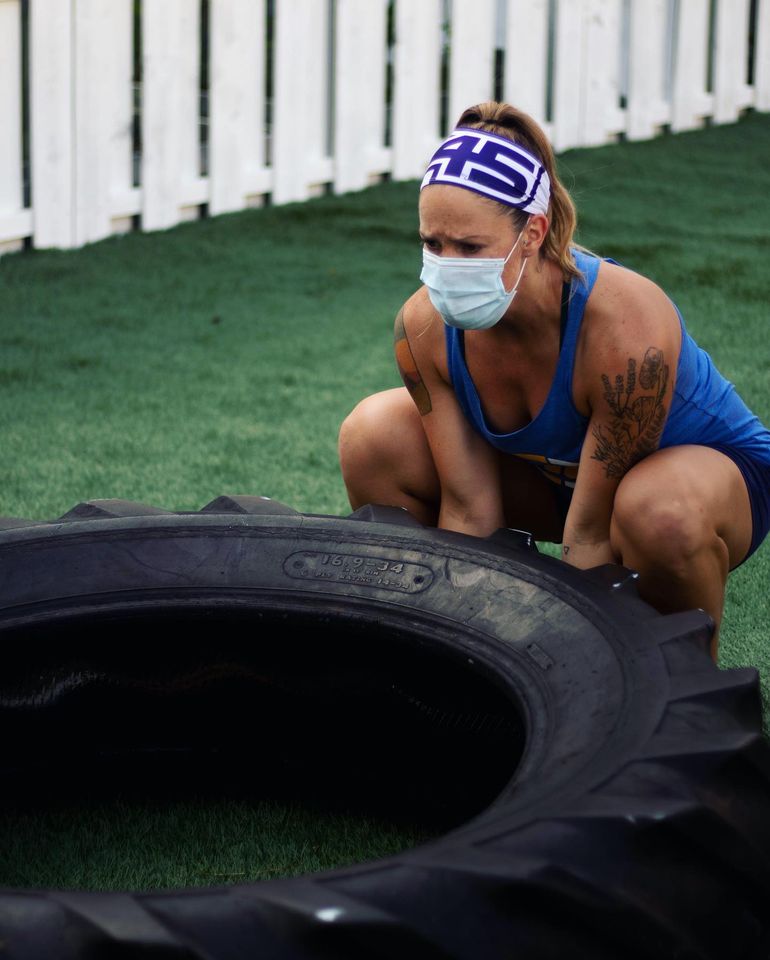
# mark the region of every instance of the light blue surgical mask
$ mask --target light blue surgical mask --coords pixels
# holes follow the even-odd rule
[[[440,257],[423,248],[423,266],[420,277],[421,282],[427,287],[431,302],[447,325],[466,330],[487,329],[499,321],[515,298],[526,264],[525,258],[513,288],[509,291],[505,290],[502,278],[503,269],[515,250],[523,233],[523,229],[506,258]]]

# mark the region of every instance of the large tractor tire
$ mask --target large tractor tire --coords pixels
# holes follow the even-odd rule
[[[434,960],[563,960],[757,960],[770,956],[770,769],[754,669],[719,670],[708,653],[714,623],[700,610],[663,617],[638,598],[634,572],[614,565],[581,572],[539,552],[528,534],[505,529],[483,539],[423,527],[404,511],[370,505],[346,517],[304,514],[264,497],[220,497],[197,512],[181,513],[123,501],[84,502],[53,523],[0,518],[0,776],[15,789],[101,769],[125,769],[126,757],[160,758],[156,771],[185,756],[217,762],[207,769],[244,777],[258,794],[282,777],[292,790],[418,814],[442,826],[435,838],[391,857],[301,877],[221,887],[118,893],[0,889],[0,957],[9,960],[70,960],[99,957],[294,960]]]

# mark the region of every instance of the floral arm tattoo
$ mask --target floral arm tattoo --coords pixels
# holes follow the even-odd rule
[[[611,415],[607,423],[595,426],[592,431],[597,446],[591,458],[604,464],[607,478],[621,479],[632,466],[657,449],[667,417],[665,398],[670,369],[665,362],[663,352],[655,347],[648,347],[637,374],[636,359],[629,358],[625,376],[617,374],[613,384],[607,374],[603,374],[604,396]],[[638,388],[645,393],[639,395]]]
[[[423,381],[412,352],[405,329],[403,318],[403,309],[401,309],[396,318],[394,330],[395,354],[397,365],[402,379],[422,416],[431,412],[432,406],[429,393]]]

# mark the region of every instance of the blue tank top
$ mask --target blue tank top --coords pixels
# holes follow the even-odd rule
[[[589,420],[578,412],[573,401],[572,385],[576,346],[586,304],[597,277],[600,261],[598,257],[573,248],[574,259],[584,278],[572,279],[557,369],[545,403],[536,417],[521,429],[508,433],[495,433],[487,424],[477,392],[465,363],[463,331],[444,324],[449,375],[460,406],[473,426],[490,444],[506,453],[532,461],[552,480],[570,488],[574,485],[580,455]],[[696,444],[734,449],[759,462],[770,465],[770,432],[748,408],[736,391],[734,385],[722,376],[707,353],[688,334],[681,314],[676,307],[682,329],[682,342],[672,403],[660,443],[661,447],[685,444]]]

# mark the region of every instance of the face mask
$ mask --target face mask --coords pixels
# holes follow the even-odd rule
[[[511,291],[505,290],[502,278],[503,268],[510,258],[523,234],[523,229],[506,258],[484,258],[440,257],[423,248],[423,266],[420,279],[427,288],[431,302],[447,324],[464,330],[485,329],[497,323],[511,304],[517,292],[527,261],[523,261],[519,275]]]

